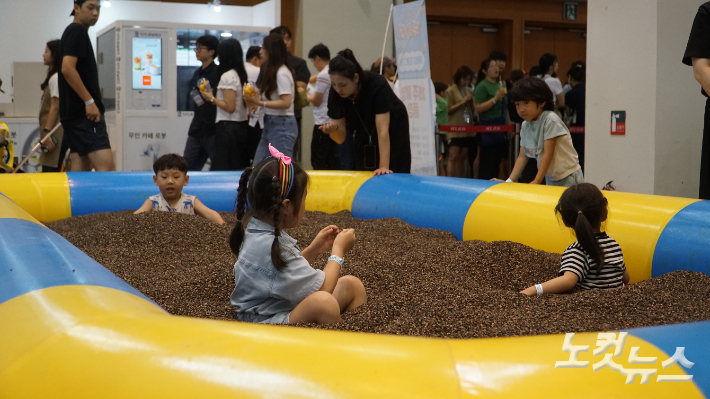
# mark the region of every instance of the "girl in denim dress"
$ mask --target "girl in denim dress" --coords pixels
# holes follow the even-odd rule
[[[274,324],[314,323],[321,324],[336,323],[341,320],[341,314],[366,303],[366,294],[362,282],[354,276],[339,277],[344,255],[354,247],[355,234],[353,229],[339,230],[337,226],[331,225],[321,230],[308,247],[301,251],[296,241],[282,230],[298,227],[305,214],[305,201],[307,193],[308,175],[302,168],[269,144],[271,156],[261,161],[253,168],[243,172],[240,179],[237,198],[237,223],[230,237],[230,246],[238,258],[234,266],[235,288],[230,298],[232,305],[237,306],[236,318],[241,321]],[[323,270],[314,269],[311,264],[317,257],[331,248],[331,256]]]

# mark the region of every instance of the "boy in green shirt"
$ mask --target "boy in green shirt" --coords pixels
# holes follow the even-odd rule
[[[448,102],[446,98],[446,91],[447,87],[445,84],[438,82],[434,83],[436,102],[436,124],[440,126],[448,125]],[[438,132],[441,134],[445,134],[445,132]]]

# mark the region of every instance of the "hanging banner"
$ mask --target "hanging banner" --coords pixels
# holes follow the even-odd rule
[[[433,86],[431,82],[427,25],[424,0],[420,0],[393,7],[393,20],[395,39],[395,50],[398,69],[398,89],[400,98],[406,106],[409,116],[411,156],[411,174],[436,175],[436,163],[434,125],[434,97]]]

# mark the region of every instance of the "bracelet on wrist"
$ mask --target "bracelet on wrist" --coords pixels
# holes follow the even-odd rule
[[[536,288],[537,295],[542,295],[543,293],[543,289],[541,284],[535,284],[535,288]]]
[[[328,259],[328,262],[332,261],[336,261],[342,268],[344,260],[344,259],[340,257],[335,255],[331,255]]]
[[[494,99],[496,98],[493,98],[491,99],[494,105],[498,102]]]
[[[91,100],[85,101],[85,105],[87,106],[92,104],[94,103],[94,99],[93,98],[89,99]]]

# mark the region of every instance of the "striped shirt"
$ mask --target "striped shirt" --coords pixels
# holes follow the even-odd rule
[[[615,240],[609,237],[605,232],[595,234],[596,235],[604,256],[604,264],[598,274],[596,270],[597,264],[582,248],[581,244],[577,241],[570,245],[563,253],[559,275],[563,275],[567,271],[575,273],[578,277],[577,287],[584,289],[591,289],[598,288],[602,289],[619,287],[623,285],[622,279],[626,269],[621,248]]]

